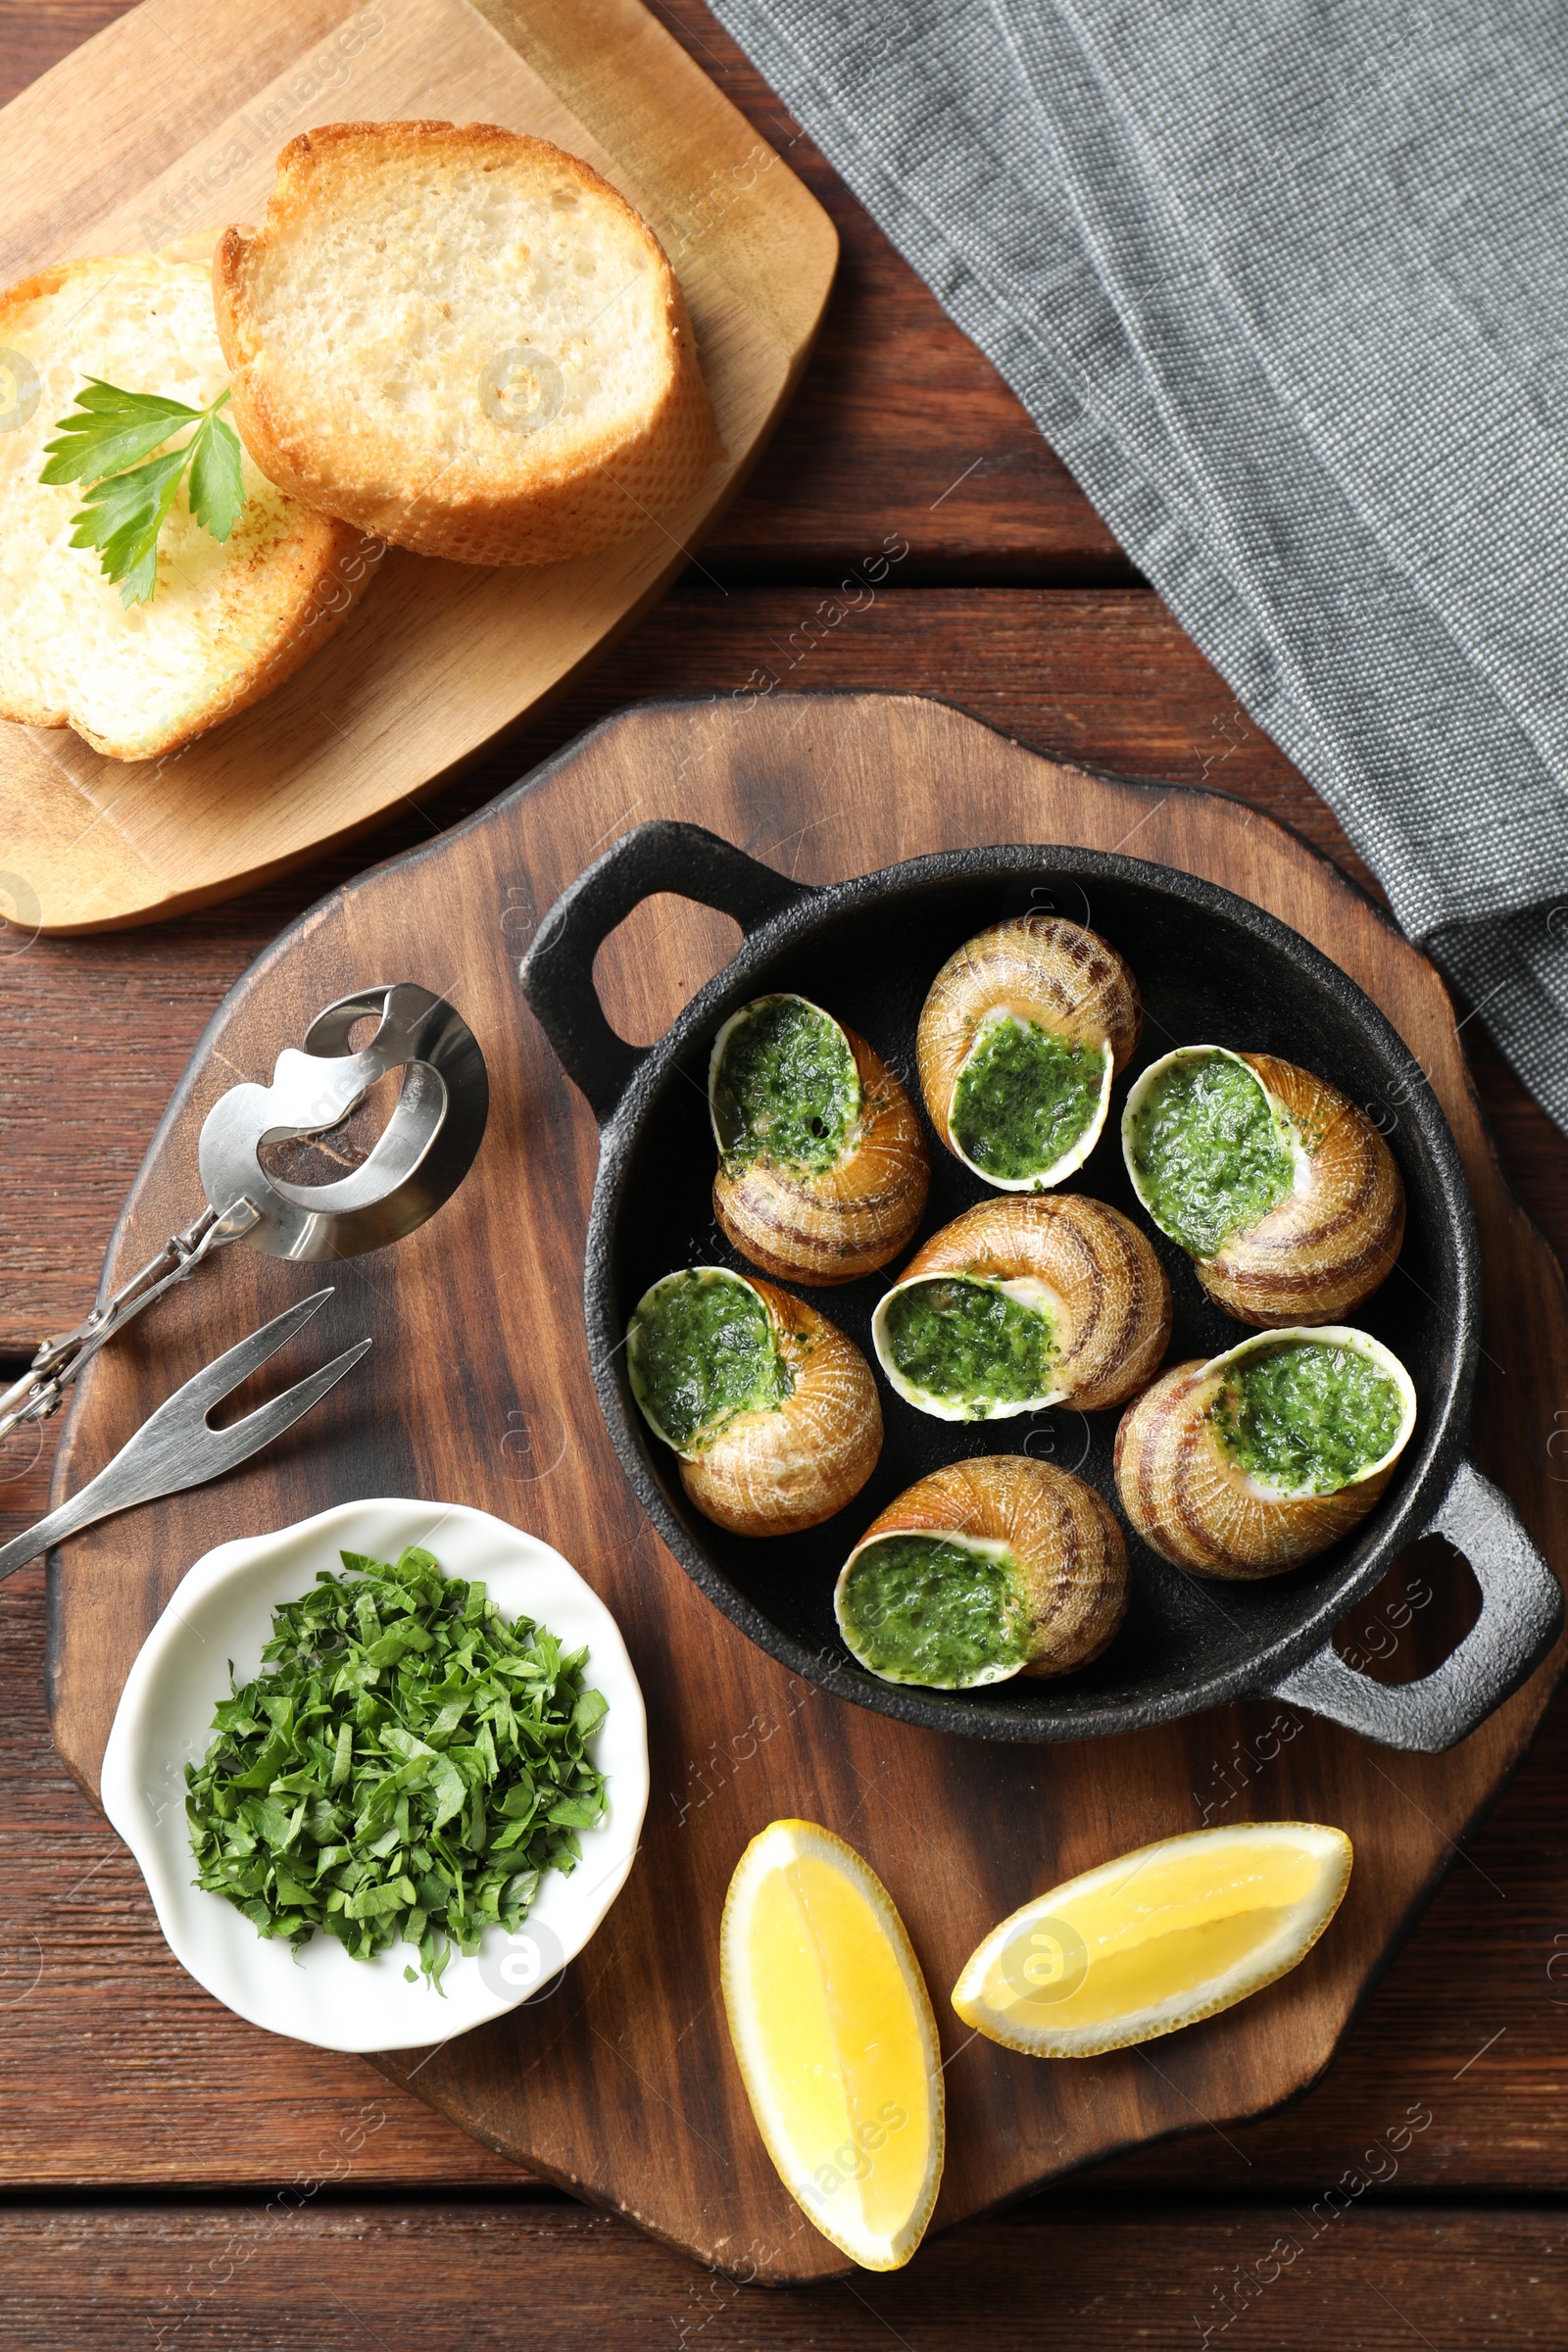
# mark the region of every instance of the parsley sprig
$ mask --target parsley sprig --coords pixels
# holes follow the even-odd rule
[[[519,1929],[547,1869],[569,1873],[581,1855],[576,1833],[603,1818],[606,1783],[584,1752],[609,1704],[581,1682],[586,1648],[563,1656],[558,1639],[526,1618],[505,1622],[480,1584],[446,1578],[431,1553],[412,1547],[393,1565],[343,1551],[348,1578],[320,1571],[314,1592],[276,1609],[259,1676],[217,1704],[214,1739],[201,1766],[186,1766],[187,1811],[200,1887],[226,1895],[266,1937],[286,1936],[298,1949],[319,1928],[364,1960],[402,1937],[417,1947],[420,1971],[438,1986],[453,1945],[470,1954],[491,1923]]]
[[[89,482],[82,507],[74,517],[73,547],[97,548],[104,576],[121,584],[123,607],[150,601],[157,591],[157,542],[188,469],[190,514],[220,543],[226,541],[245,503],[241,446],[232,426],[219,414],[230,398],[229,389],[201,411],[156,395],[128,392],[97,378],[88,378],[74,409],[56,424],[57,438],[44,446],[49,461],[39,478],[46,485]],[[170,438],[188,423],[198,428],[180,447],[156,455]]]

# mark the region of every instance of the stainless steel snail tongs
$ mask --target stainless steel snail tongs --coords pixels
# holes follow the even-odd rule
[[[52,1414],[87,1362],[118,1331],[228,1244],[239,1241],[273,1256],[314,1264],[354,1256],[408,1236],[456,1191],[477,1152],[488,1116],[488,1078],[482,1054],[471,1031],[450,1003],[414,983],[363,988],[327,1006],[310,1026],[303,1049],[279,1054],[270,1086],[243,1083],[224,1093],[206,1117],[198,1145],[199,1174],[208,1204],[201,1215],[74,1330],[43,1345],[26,1373],[0,1396],[0,1435]],[[344,1122],[379,1079],[400,1067],[405,1071],[401,1095],[387,1124],[364,1162],[336,1182],[309,1187],[286,1182],[263,1169],[260,1153],[268,1144],[322,1136]],[[351,1052],[351,1031],[368,1016],[379,1020],[369,1044]]]

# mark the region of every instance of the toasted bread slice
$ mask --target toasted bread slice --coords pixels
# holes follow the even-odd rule
[[[410,122],[331,124],[297,137],[283,150],[264,227],[227,229],[215,254],[215,305],[241,435],[270,477],[312,505],[420,554],[490,565],[536,564],[580,555],[628,537],[696,490],[720,451],[682,293],[657,238],[640,218],[590,167],[546,142],[491,125]]]
[[[74,727],[96,751],[120,760],[149,760],[168,754],[270,691],[329,636],[367,575],[358,532],[289,498],[245,460],[246,504],[226,543],[220,544],[192,519],[183,487],[160,538],[158,590],[150,603],[125,610],[118,586],[104,578],[96,550],[69,546],[83,485],[43,486],[44,448],[89,376],[202,408],[218,396],[228,379],[213,319],[209,260],[149,254],[73,262],[42,272],[0,295],[0,717],[43,728]]]

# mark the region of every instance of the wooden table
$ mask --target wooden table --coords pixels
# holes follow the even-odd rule
[[[797,2294],[749,2293],[530,2182],[361,2065],[260,2036],[199,1993],[165,1952],[133,1864],[59,1765],[45,1728],[42,1570],[0,1586],[0,2352],[89,2346],[497,2348],[751,2346],[1079,2347],[1217,2340],[1242,2278],[1258,2285],[1223,2335],[1234,2347],[1557,2345],[1568,2339],[1564,2248],[1568,2186],[1567,1704],[1558,1703],[1515,1782],[1391,1969],[1327,2079],[1290,2112],[1244,2129],[1209,2129],[1086,2177],[1080,2187],[933,2244],[911,2273]],[[1335,820],[1180,634],[985,363],[948,322],[697,0],[662,0],[659,13],[832,211],[845,244],[841,283],[802,395],[752,484],[675,593],[546,719],[378,838],[387,854],[453,822],[601,714],[642,697],[792,688],[898,687],[941,695],[1031,743],[1143,776],[1206,783],[1279,814],[1366,882]],[[74,942],[0,937],[0,1380],[89,1299],[114,1213],[209,1010],[278,927],[354,868],[352,853],[250,899],[163,928]],[[1518,1193],[1568,1256],[1568,1149],[1470,1024],[1474,1076]],[[119,0],[0,0],[0,99],[120,12]],[[0,1492],[0,1538],[43,1508],[50,1448]],[[1269,2249],[1333,2190],[1343,2217],[1285,2269]],[[835,587],[878,552],[893,560],[873,602]],[[1415,2130],[1392,2179],[1387,2138],[1410,2118]]]

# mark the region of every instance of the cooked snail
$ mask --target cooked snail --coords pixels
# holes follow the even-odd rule
[[[837,1581],[834,1608],[843,1638],[856,1658],[880,1679],[936,1688],[970,1688],[1023,1675],[1046,1678],[1073,1671],[1100,1655],[1120,1626],[1128,1597],[1125,1543],[1111,1509],[1094,1490],[1067,1472],[1017,1454],[956,1463],[917,1481],[879,1515],[852,1553]]]
[[[754,1000],[725,1022],[714,1042],[710,1064],[710,1107],[721,1161],[712,1192],[717,1219],[726,1236],[747,1258],[766,1272],[817,1286],[851,1282],[884,1266],[907,1245],[923,1213],[929,1183],[929,1157],[915,1111],[902,1085],[865,1042],[808,1000],[788,993]]]
[[[1364,1300],[1387,1278],[1402,1244],[1405,1210],[1402,1181],[1390,1150],[1368,1118],[1329,1082],[1277,1057],[1203,1045],[1182,1048],[1152,1064],[1130,1090],[1122,1121],[1123,1154],[1137,1196],[1155,1224],[1194,1257],[1200,1282],[1227,1313],[1262,1328],[1332,1322]]]
[[[926,1242],[874,1312],[872,1334],[878,1359],[897,1393],[920,1410],[947,1421],[1004,1418],[1064,1402],[1086,1411],[1123,1402],[1152,1378],[1169,1343],[1171,1289],[1156,1251],[1147,1238],[1114,1208],[1079,1195],[989,1200],[969,1209]]]
[[[1208,1361],[1182,1364],[1164,1375],[1128,1408],[1116,1436],[1115,1477],[1124,1511],[1136,1532],[1167,1560],[1209,1576],[1238,1580],[1269,1576],[1310,1558],[1350,1532],[1381,1496],[1415,1425],[1416,1397],[1407,1370],[1384,1345],[1352,1327],[1325,1326],[1264,1333]]]
[[[652,1430],[681,1457],[681,1482],[694,1504],[715,1523],[739,1535],[766,1536],[795,1533],[834,1515],[860,1490],[876,1464],[883,1434],[874,1377],[857,1347],[814,1309],[765,1283],[716,1267],[693,1267],[667,1275],[643,1294],[627,1327],[627,1366],[633,1393]]]
[[[1057,916],[1030,915],[1001,923],[968,942],[944,963],[928,993],[917,1032],[917,1062],[927,1110],[944,1145],[989,1184],[1001,1190],[1037,1191],[1056,1186],[1083,1163],[1104,1127],[1112,1077],[1124,1067],[1136,1046],[1143,1016],[1135,980],[1120,955],[1094,932]]]

